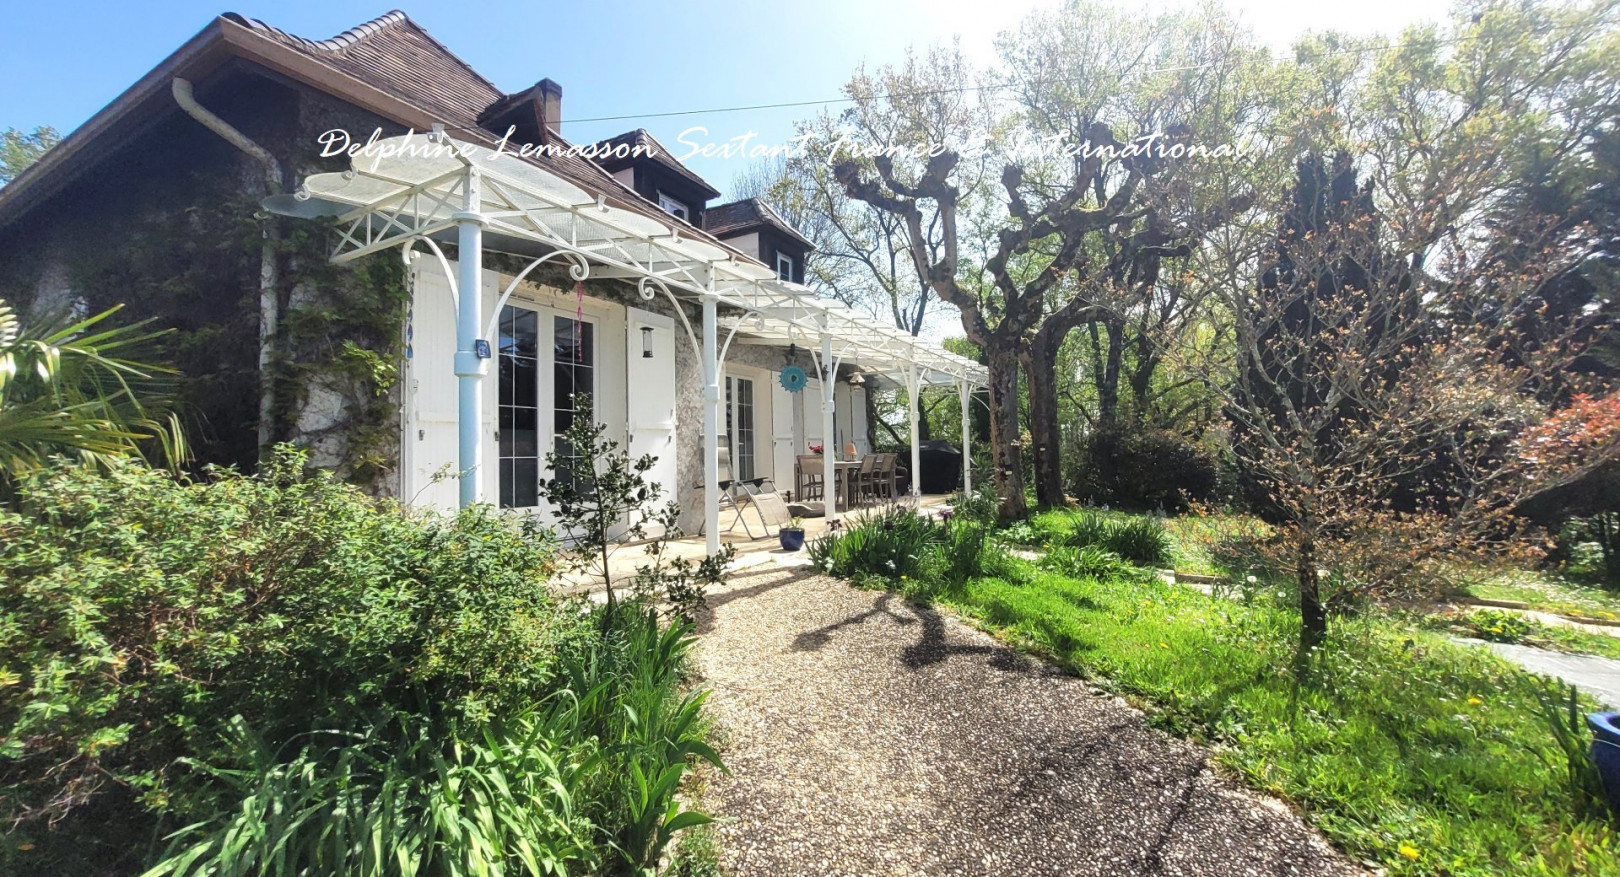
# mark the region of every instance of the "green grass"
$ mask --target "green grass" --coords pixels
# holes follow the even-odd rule
[[[1522,644],[1567,653],[1592,655],[1620,659],[1620,638],[1554,624],[1545,624],[1533,618],[1512,611],[1487,609],[1434,614],[1418,613],[1413,622],[1420,627],[1489,640]]]
[[[1092,546],[1112,552],[1129,561],[1146,566],[1162,566],[1173,559],[1173,542],[1160,520],[1149,516],[1091,509],[1055,509],[1036,513],[1026,522],[1016,524],[1002,531],[1003,537],[1017,544],[1048,548],[1065,545],[1077,548]]]
[[[1300,804],[1313,822],[1353,857],[1377,861],[1393,874],[1477,875],[1567,873],[1563,858],[1581,858],[1590,873],[1620,873],[1613,849],[1590,850],[1608,841],[1607,830],[1576,826],[1552,736],[1539,713],[1531,677],[1488,654],[1455,645],[1436,632],[1403,630],[1383,619],[1338,623],[1301,684],[1294,671],[1297,616],[1263,601],[1247,604],[1215,599],[1141,575],[1097,580],[1037,572],[1021,584],[979,578],[944,598],[951,606],[1023,648],[1044,655],[1147,706],[1153,723],[1171,732],[1215,743],[1218,760],[1253,785]]]
[[[1477,577],[1458,588],[1461,593],[1478,598],[1525,602],[1533,608],[1565,614],[1620,620],[1620,593],[1570,581],[1548,574],[1530,571],[1513,570],[1493,575]]]
[[[1175,546],[1172,556],[1173,566],[1178,572],[1206,575],[1241,577],[1261,572],[1256,567],[1257,559],[1246,556],[1249,545],[1270,533],[1270,528],[1256,517],[1244,515],[1185,515],[1164,521]]]

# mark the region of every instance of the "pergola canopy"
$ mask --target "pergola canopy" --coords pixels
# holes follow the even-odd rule
[[[527,256],[529,263],[507,285],[494,307],[496,314],[524,277],[550,260],[567,261],[574,280],[601,277],[631,282],[645,301],[662,294],[671,302],[699,357],[703,374],[704,523],[709,554],[718,553],[718,492],[725,489],[718,467],[720,368],[734,339],[779,346],[802,344],[821,370],[823,436],[832,438],[837,368],[844,363],[894,378],[909,391],[913,496],[917,495],[919,392],[929,385],[954,386],[961,402],[965,489],[971,486],[967,449],[969,390],[987,384],[983,367],[836,303],[821,299],[805,286],[779,280],[774,270],[646,210],[618,206],[523,155],[456,140],[436,131],[430,135],[409,134],[372,142],[352,152],[351,170],[310,176],[295,195],[267,198],[266,209],[293,217],[335,217],[339,238],[332,260],[340,263],[397,246],[409,253],[421,242],[440,260],[455,300],[460,502],[464,506],[480,502],[483,447],[481,381],[487,370],[493,322],[485,323],[481,292],[484,250]],[[834,447],[822,456],[828,518],[836,517]],[[695,331],[681,301],[699,303],[702,321]],[[440,245],[453,242],[458,246],[458,264],[453,270]]]
[[[617,278],[637,283],[645,298],[652,299],[654,286],[675,298],[694,300],[712,294],[726,312],[743,312],[723,322],[730,334],[745,336],[750,342],[815,348],[823,333],[834,336],[837,360],[856,363],[864,369],[899,376],[914,366],[921,385],[986,385],[983,366],[820,296],[806,286],[778,280],[775,270],[642,212],[610,205],[604,195],[595,194],[511,151],[500,151],[435,133],[403,135],[373,142],[353,157],[351,170],[309,176],[297,195],[272,199],[272,209],[297,216],[335,216],[340,237],[333,260],[341,262],[416,240],[440,243],[456,241],[458,220],[473,212],[483,220],[485,249],[532,257],[558,253],[575,261],[575,276]],[[474,204],[466,200],[470,175],[479,177]]]

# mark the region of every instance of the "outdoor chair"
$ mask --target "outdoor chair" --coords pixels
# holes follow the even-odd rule
[[[875,470],[877,459],[877,455],[868,454],[863,457],[855,479],[855,491],[858,502],[863,502],[869,497],[876,499]]]
[[[898,454],[887,453],[878,455],[878,460],[874,468],[874,484],[876,493],[882,500],[892,500],[896,494],[896,470]]]
[[[819,455],[797,455],[796,463],[795,498],[800,500],[819,499],[824,498],[824,487],[823,458]]]
[[[791,524],[792,517],[783,498],[777,493],[769,478],[739,480],[734,477],[730,452],[727,447],[718,450],[719,483],[713,487],[719,491],[719,505],[721,509],[730,508],[736,514],[732,526],[740,521],[751,540],[771,535],[770,529],[773,525],[778,529]],[[762,536],[755,536],[744,513],[745,506],[753,508],[762,526]]]

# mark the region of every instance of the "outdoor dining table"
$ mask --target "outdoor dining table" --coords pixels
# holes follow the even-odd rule
[[[851,495],[855,492],[858,474],[861,464],[860,460],[834,460],[835,495],[838,509],[849,509]],[[812,475],[821,476],[821,462],[818,461]],[[796,483],[802,483],[802,479],[796,479]],[[800,471],[800,476],[807,474]]]
[[[851,507],[851,497],[855,490],[857,476],[862,463],[858,460],[853,461],[835,461],[835,470],[838,508],[846,510]]]

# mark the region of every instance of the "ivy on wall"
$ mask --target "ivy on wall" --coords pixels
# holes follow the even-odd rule
[[[266,217],[257,199],[229,175],[196,175],[167,207],[150,207],[120,220],[114,229],[85,229],[66,233],[63,259],[75,303],[93,312],[122,303],[129,320],[151,319],[156,326],[175,329],[163,339],[167,359],[181,371],[184,417],[198,467],[214,463],[251,470],[258,460],[260,270],[268,223],[277,223],[271,239],[277,264],[280,322],[272,364],[276,403],[271,412],[270,438],[312,446],[314,459],[356,484],[387,490],[398,461],[398,377],[408,299],[404,266],[395,250],[341,266],[328,262],[332,230],[322,223]]]
[[[275,372],[274,438],[314,446],[316,460],[338,470],[348,481],[383,489],[399,463],[399,407],[403,392],[397,383],[404,354],[404,326],[410,302],[404,262],[395,248],[343,265],[329,263],[332,229],[321,223],[280,220],[283,224],[281,283],[284,294]]]

